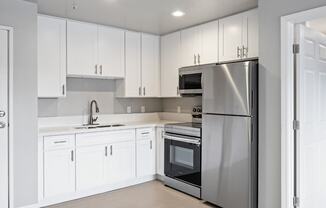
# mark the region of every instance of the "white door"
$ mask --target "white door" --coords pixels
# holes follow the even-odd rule
[[[104,185],[105,183],[105,177],[106,155],[106,145],[95,145],[97,146],[82,147],[78,147],[76,151],[76,182],[77,190],[85,190],[99,186]]]
[[[181,52],[182,56],[181,57],[182,63],[182,67],[197,65],[198,63],[198,56],[200,52],[201,44],[200,31],[200,27],[194,27],[192,28],[186,29],[181,31]]]
[[[117,78],[123,78],[125,73],[124,70],[124,31],[120,29],[112,28],[110,27],[98,26],[98,40],[99,40],[98,44],[99,52],[98,51],[99,57],[99,69],[101,74],[101,70],[103,75],[103,76]]]
[[[65,194],[67,193],[71,193],[75,191],[75,156],[74,149],[65,149],[61,150],[56,150],[46,151],[44,154],[44,197],[48,197]]]
[[[136,171],[135,164],[136,160],[135,155],[135,142],[133,141],[129,141],[131,142],[127,142],[117,143],[109,145],[109,150],[108,165],[106,173],[107,180],[105,180],[109,183],[116,183],[126,181],[132,179],[136,177]]]
[[[97,25],[87,23],[72,21],[67,21],[67,69],[68,75],[73,76],[101,76],[98,64],[98,44],[97,46],[98,38]]]
[[[141,34],[136,32],[126,31],[125,36],[125,42],[126,46],[125,59],[126,66],[125,67],[126,74],[125,75],[125,97],[137,97],[141,96],[142,87],[141,84]]]
[[[158,36],[147,34],[142,34],[142,52],[141,57],[142,63],[141,61],[142,69],[142,85],[143,89],[142,95],[146,97],[156,97],[160,95],[160,56],[159,58],[160,50],[160,37]]]
[[[65,90],[66,80],[66,20],[63,19],[45,16],[38,16],[38,97],[43,97],[52,98],[61,97],[65,96],[66,88]]]
[[[8,206],[8,201],[9,193],[8,195],[9,187],[9,180],[8,176],[9,172],[9,160],[8,156],[9,152],[8,146],[9,148],[8,139],[9,141],[8,126],[8,109],[9,111],[8,102],[8,88],[9,56],[9,32],[5,30],[0,29],[0,99],[0,158],[0,185],[1,183],[0,190],[0,207],[7,208]]]
[[[243,38],[242,40],[243,32],[243,14],[239,14],[234,16],[224,18],[219,21],[219,61],[223,62],[224,61],[238,60],[241,59],[241,52],[243,44]]]
[[[180,61],[181,53],[181,35],[179,31],[175,33],[169,34],[161,37],[161,97],[178,97],[179,95],[178,91],[179,81],[179,77],[178,70],[181,66],[181,59]]]
[[[201,40],[201,48],[200,55],[198,59],[199,64],[204,64],[217,63],[218,61],[218,21],[214,21],[202,25],[200,26]]]
[[[300,208],[318,208],[325,207],[324,199],[326,195],[326,130],[326,67],[326,35],[309,29],[300,24],[297,28],[297,40],[300,45],[300,52],[298,56],[297,79],[297,98],[298,108],[297,115],[300,122],[300,129],[298,132],[298,144],[297,148],[298,154],[298,167],[297,171],[298,181],[298,194],[300,198]]]
[[[156,170],[155,169],[155,146],[154,141],[150,139],[145,139],[147,140],[143,140],[137,141],[137,177],[139,177],[151,175],[155,174]]]
[[[243,44],[245,48],[244,54],[244,58],[254,58],[259,57],[259,34],[258,13],[258,9],[254,9],[249,11],[244,14],[243,27]]]

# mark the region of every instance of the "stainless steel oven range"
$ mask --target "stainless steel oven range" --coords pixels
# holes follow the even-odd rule
[[[165,131],[164,135],[165,143],[164,149],[165,153],[164,171],[165,175],[165,185],[166,185],[196,197],[199,198],[201,197],[201,123],[180,123],[178,124],[169,124],[165,125]]]

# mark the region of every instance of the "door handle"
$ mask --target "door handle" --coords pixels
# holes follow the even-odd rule
[[[108,155],[108,149],[106,145],[105,150],[105,157],[109,156]]]
[[[238,45],[237,50],[237,58],[242,58],[241,55],[242,57],[241,53],[242,55],[242,50]]]
[[[146,96],[146,88],[144,86],[143,91],[143,95]]]
[[[110,154],[112,157],[113,153],[113,148],[111,144],[110,149]]]
[[[5,117],[6,114],[5,111],[0,111],[0,117]]]
[[[6,126],[6,124],[2,122],[0,122],[0,129],[3,128],[7,127]]]
[[[96,63],[95,68],[95,74],[99,73],[98,72],[98,65]]]
[[[194,55],[194,65],[198,64],[197,63],[197,58],[195,54]]]
[[[100,74],[102,75],[103,70],[103,66],[101,64],[100,66]]]
[[[200,60],[200,54],[198,54],[198,63],[199,65],[201,61]]]
[[[246,57],[247,59],[248,55],[248,47],[247,49],[244,45],[242,48],[243,57]]]
[[[74,151],[72,149],[71,154],[71,160],[73,163],[74,159]]]
[[[150,149],[154,148],[152,146],[152,139],[150,142]]]

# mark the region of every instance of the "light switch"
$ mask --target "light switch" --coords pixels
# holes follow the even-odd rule
[[[141,106],[141,112],[144,113],[146,112],[145,106]]]
[[[128,114],[132,113],[132,109],[131,106],[127,106],[127,112]]]

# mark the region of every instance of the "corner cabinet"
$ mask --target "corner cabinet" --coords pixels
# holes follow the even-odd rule
[[[38,17],[38,98],[57,98],[66,96],[66,20],[59,18],[40,15]]]
[[[117,97],[160,97],[160,37],[153,35],[128,31],[126,31],[125,36],[125,43],[126,47],[125,56],[125,80],[117,80]]]
[[[68,76],[73,77],[107,78],[124,78],[124,31],[119,29],[101,26],[94,24],[68,20],[67,23],[67,72]]]
[[[161,37],[161,97],[179,97],[179,75],[178,71],[181,66],[181,60],[180,62],[181,52],[181,32],[174,32],[176,33],[169,34]]]
[[[181,51],[182,55],[181,57],[182,63],[182,67],[197,65],[202,65],[212,63],[218,63],[218,27],[219,21],[214,21],[205,24],[187,29],[181,31]]]
[[[258,9],[254,9],[249,11],[232,16],[224,18],[219,21],[219,58],[220,62],[239,60],[249,58],[253,58],[258,57]]]

